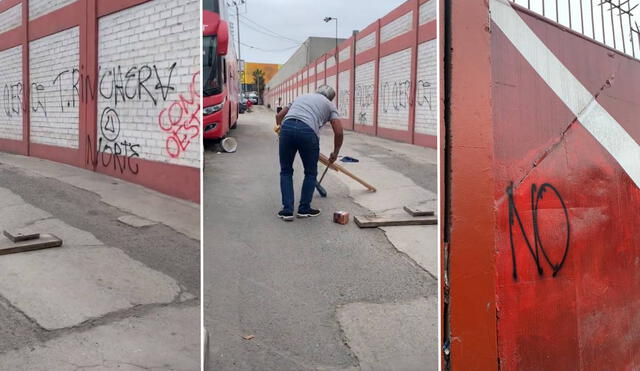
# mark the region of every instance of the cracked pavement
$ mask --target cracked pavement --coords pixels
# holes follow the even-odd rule
[[[10,155],[2,154],[0,158],[0,228],[24,232],[52,233],[64,240],[63,247],[0,256],[0,271],[4,272],[0,285],[0,363],[2,369],[21,370],[198,370],[200,366],[199,241],[187,235],[188,231],[177,222],[172,228],[162,223],[136,228],[119,221],[122,216],[136,215],[137,206],[132,203],[126,211],[113,206],[135,197],[140,203],[157,203],[157,199],[162,199],[164,208],[197,212],[197,208],[113,178],[64,165]],[[148,205],[141,205],[139,216],[148,217]],[[101,188],[91,193],[91,183]],[[113,190],[108,197],[101,197],[104,192]],[[81,189],[75,184],[86,184]]]
[[[435,151],[348,132],[341,154],[358,158],[360,163],[343,165],[379,188],[376,194],[363,193],[362,187],[331,171],[322,182],[328,193],[328,198],[314,197],[314,204],[324,212],[317,218],[282,223],[275,215],[280,207],[277,139],[273,133],[273,113],[256,106],[253,113],[241,115],[237,129],[231,133],[238,141],[238,151],[232,154],[218,153],[213,146],[205,154],[204,189],[204,318],[209,334],[208,370],[437,370],[437,231],[437,226],[399,227],[384,229],[359,229],[352,221],[353,216],[385,211],[394,212],[406,204],[428,202],[435,199],[436,177]],[[332,223],[332,211],[347,210],[351,215],[351,223],[344,226]],[[296,196],[300,190],[302,169],[297,159],[294,174]],[[331,144],[330,134],[321,138],[322,149]],[[242,338],[248,335],[255,336],[249,340]]]

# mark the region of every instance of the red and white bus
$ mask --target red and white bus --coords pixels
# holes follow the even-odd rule
[[[225,0],[205,1],[206,6],[203,11],[203,131],[204,139],[224,139],[228,134],[230,129],[234,128],[237,123],[239,109],[238,105],[239,95],[239,82],[240,78],[238,64],[233,44],[229,39],[229,26],[225,20],[227,14]]]

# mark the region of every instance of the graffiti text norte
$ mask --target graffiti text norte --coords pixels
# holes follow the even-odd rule
[[[518,279],[516,255],[516,247],[514,241],[514,224],[517,222],[519,230],[536,266],[539,276],[544,274],[542,257],[551,270],[554,277],[559,273],[563,266],[568,255],[570,244],[570,223],[568,210],[564,201],[559,191],[552,185],[548,183],[544,183],[538,188],[536,184],[531,185],[530,205],[532,213],[532,225],[533,239],[529,236],[516,207],[513,192],[513,184],[509,185],[506,190],[508,196],[509,218],[509,239],[511,248],[513,272],[514,281]],[[564,218],[563,223],[566,230],[566,235],[561,258],[554,261],[544,246],[542,236],[544,234],[540,227],[540,216],[538,212],[539,203],[547,194],[551,197],[555,197],[560,203],[564,213]],[[563,226],[558,224],[557,229]]]

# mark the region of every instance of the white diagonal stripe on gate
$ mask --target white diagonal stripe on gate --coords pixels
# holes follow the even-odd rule
[[[616,160],[640,189],[640,146],[610,114],[596,101],[593,96],[537,36],[522,19],[506,0],[490,0],[491,19],[498,26],[519,52],[545,82],[573,113],[579,121],[591,134]]]

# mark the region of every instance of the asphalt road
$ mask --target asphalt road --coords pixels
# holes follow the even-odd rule
[[[187,237],[162,224],[143,228],[134,228],[119,222],[117,218],[126,214],[119,210],[102,202],[97,195],[74,187],[54,179],[27,175],[18,169],[0,164],[0,187],[8,189],[22,197],[26,202],[53,215],[57,219],[71,226],[91,233],[106,245],[120,249],[133,259],[152,269],[163,273],[173,278],[186,291],[198,298],[200,291],[200,242]],[[93,321],[76,327],[51,331],[45,330],[21,313],[5,299],[0,296],[0,354],[6,351],[39,344],[73,332],[84,331],[98,325],[103,325],[129,317],[142,316],[155,308],[153,306],[143,307],[135,307],[130,310]],[[198,305],[197,299],[176,306]]]
[[[332,183],[329,198],[315,198],[314,205],[324,211],[320,217],[285,223],[275,216],[280,207],[279,174],[276,136],[272,133],[273,121],[272,114],[262,111],[241,115],[237,129],[231,133],[238,140],[238,151],[232,154],[209,151],[205,152],[204,189],[204,312],[205,325],[209,331],[209,370],[274,370],[347,369],[358,366],[358,360],[348,346],[336,315],[336,309],[351,302],[384,303],[402,302],[435,295],[438,283],[408,257],[394,249],[380,229],[360,230],[352,223],[346,226],[334,224],[330,215],[336,210],[349,210],[352,215],[367,212],[348,197],[346,188],[336,182]],[[297,158],[294,178],[297,197],[301,184],[301,164]],[[255,336],[248,341],[242,337],[250,335]]]

